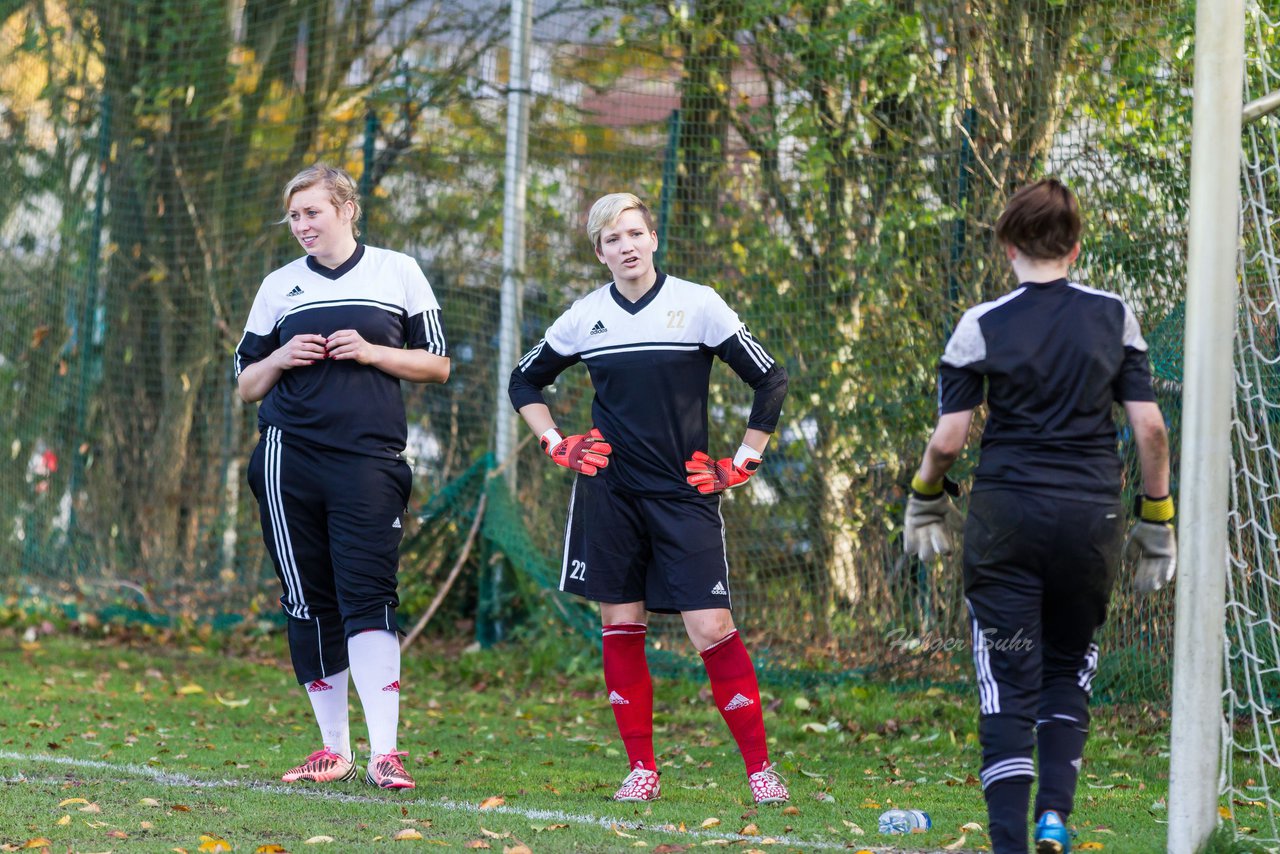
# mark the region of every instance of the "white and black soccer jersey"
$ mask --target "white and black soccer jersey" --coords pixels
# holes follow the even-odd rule
[[[593,422],[613,447],[607,474],[611,486],[637,495],[656,497],[689,497],[693,492],[686,481],[685,463],[696,450],[707,451],[709,378],[714,357],[719,356],[756,392],[747,427],[774,432],[787,386],[787,372],[752,335],[735,313],[713,289],[661,273],[652,288],[635,304],[625,299],[611,282],[577,301],[549,327],[544,338],[523,357],[510,376],[509,393],[514,408],[545,402],[541,390],[579,360],[586,364],[594,387]]]
[[[446,357],[447,352],[440,307],[426,278],[415,260],[402,253],[360,245],[350,259],[336,269],[327,269],[307,255],[269,274],[259,288],[235,356],[235,376],[248,365],[264,359],[295,335],[308,333],[326,336],[342,329],[355,329],[368,343],[398,348],[422,349]],[[259,429],[278,428],[285,442],[298,441],[366,455],[395,458],[404,450],[407,437],[406,417],[399,378],[352,360],[326,360],[284,372],[259,406]]]
[[[1155,401],[1147,353],[1134,313],[1118,296],[1063,280],[1026,284],[1002,298],[973,307],[964,314],[947,345],[939,367],[939,413],[944,414],[975,408],[986,398],[989,408],[973,490],[1012,488],[1086,499],[1092,496],[1112,500],[1119,494],[1122,469],[1112,408],[1119,401]]]

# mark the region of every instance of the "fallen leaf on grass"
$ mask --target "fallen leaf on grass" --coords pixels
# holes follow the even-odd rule
[[[482,810],[495,808],[505,805],[505,796],[492,796],[487,798],[485,798],[480,804],[478,808]]]
[[[139,800],[138,804],[142,806],[157,807],[161,805],[157,799],[147,797]]]
[[[246,705],[250,702],[250,698],[236,699],[229,699],[225,698],[219,693],[215,692],[214,697],[222,705],[230,707],[242,707]]]
[[[547,825],[530,825],[530,828],[540,833],[546,831],[554,831],[568,828],[569,824],[551,824]]]
[[[637,839],[638,837],[624,832],[618,824],[614,824],[610,827],[616,835],[622,838],[631,839]]]
[[[490,844],[486,841],[482,839],[477,839],[466,843],[465,848],[470,849],[482,849],[487,850],[491,848]]]
[[[511,837],[510,832],[493,832],[481,827],[480,830],[483,836],[492,839],[506,839]]]
[[[720,819],[713,817],[711,817],[704,820],[701,824],[701,828],[706,829],[716,827],[721,823]]]
[[[508,847],[504,846],[503,850],[503,854],[533,854],[530,848],[521,843],[517,843],[516,845]]]
[[[942,846],[944,851],[955,851],[961,849],[966,842],[966,833],[962,833],[954,842]]]
[[[417,841],[423,839],[423,835],[413,828],[405,828],[396,832],[393,836],[394,841]]]
[[[758,827],[755,823],[751,823],[744,826],[738,833],[743,836],[759,836],[760,832]]]
[[[262,845],[255,849],[255,854],[287,854],[287,849],[277,844],[272,843]]]
[[[835,802],[834,796],[827,792],[820,791],[814,794],[814,798],[819,801],[831,803]]]
[[[100,814],[102,811],[100,806],[95,803],[90,803],[81,807],[80,807],[78,811],[90,814]]]
[[[44,837],[37,837],[27,840],[26,843],[21,847],[24,849],[31,849],[52,847],[53,843],[48,839]]]
[[[191,812],[191,807],[181,804],[176,804],[171,807],[171,810],[175,811],[184,812]]]
[[[177,689],[176,688],[176,693],[183,696],[204,693],[203,687],[194,683],[190,683]]]
[[[58,807],[63,807],[75,804],[87,805],[89,802],[83,798],[75,797],[77,798],[67,798],[58,803]]]
[[[692,846],[664,843],[654,847],[654,854],[678,854],[690,848]]]
[[[727,846],[731,844],[729,840],[725,839],[711,839],[702,841],[701,845],[705,847],[716,846]]]
[[[793,805],[790,805],[782,809],[781,814],[791,816],[799,815],[800,813],[799,809]]]
[[[305,840],[305,844],[325,844],[335,842],[332,837],[324,835],[317,835]]]
[[[59,819],[55,823],[59,826],[65,826],[70,824],[71,819],[69,815],[65,815]]]
[[[207,834],[202,834],[200,837],[201,842],[197,850],[203,852],[229,852],[233,850],[231,845],[224,839],[215,835]]]
[[[1092,841],[1086,841],[1078,846],[1078,850],[1101,850],[1105,847],[1103,843]]]
[[[105,835],[111,838],[124,839],[128,839],[128,834],[124,831],[117,829],[111,829]]]

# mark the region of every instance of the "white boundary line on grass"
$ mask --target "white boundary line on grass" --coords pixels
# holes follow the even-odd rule
[[[241,789],[339,802],[386,803],[387,798],[237,779],[207,780],[134,763],[116,763],[43,754],[26,754],[10,751],[0,751],[0,759],[22,762],[34,762],[115,772],[130,776],[147,778],[163,786],[209,789]],[[711,833],[698,829],[689,829],[683,832],[624,819],[567,813],[559,810],[533,809],[502,806],[481,810],[477,804],[446,799],[431,800],[419,798],[404,800],[397,798],[395,802],[457,812],[515,815],[530,819],[595,824],[604,829],[620,828],[665,833],[677,838],[720,839],[760,843],[763,837],[745,836],[731,832]],[[774,836],[775,844],[805,849],[842,850],[847,848],[848,842],[827,842],[815,840],[800,840],[784,836]],[[20,774],[0,777],[4,783],[29,782],[36,778]],[[869,846],[868,850],[893,850]],[[40,782],[62,782],[54,779]]]

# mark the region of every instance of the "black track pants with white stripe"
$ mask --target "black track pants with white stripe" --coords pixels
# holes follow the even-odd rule
[[[247,479],[259,505],[263,537],[282,587],[281,606],[287,616],[291,655],[296,676],[302,684],[342,671],[348,666],[346,640],[352,635],[371,628],[397,631],[397,576],[403,517],[411,489],[412,472],[403,460],[342,452],[300,442],[285,442],[277,428],[265,428],[250,461]]]
[[[983,750],[982,785],[988,796],[994,851],[1026,851],[1026,820],[1015,826],[999,826],[990,788],[999,782],[1029,786],[1036,775],[1034,755],[1039,752],[1040,783],[1034,818],[1047,809],[1070,813],[1089,716],[1088,703],[1099,657],[1093,635],[1105,620],[1109,597],[1120,563],[1124,526],[1119,498],[1099,502],[1072,500],[1013,490],[982,490],[971,495],[964,539],[964,581],[980,704],[979,735]]]

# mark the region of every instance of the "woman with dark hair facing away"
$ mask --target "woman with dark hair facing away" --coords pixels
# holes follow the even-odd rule
[[[1154,592],[1172,579],[1176,564],[1167,432],[1153,389],[1147,351],[1134,314],[1119,296],[1072,282],[1068,271],[1080,253],[1081,220],[1075,197],[1062,183],[1049,177],[1014,193],[996,224],[995,235],[1020,284],[1014,291],[966,311],[947,344],[939,365],[939,418],[911,487],[903,536],[907,552],[927,561],[951,552],[960,517],[948,494],[954,486],[945,476],[967,441],[973,410],[985,401],[988,409],[964,530],[963,569],[980,703],[981,781],[989,815],[989,832],[995,854],[1026,854],[1030,792],[1038,770],[1039,782],[1034,808],[1036,854],[1063,854],[1071,849],[1068,825],[1088,730],[1091,685],[1100,660],[1094,635],[1103,622],[1123,551],[1136,563],[1135,589]],[[1113,408],[1122,405],[1136,443],[1143,484],[1127,546],[1123,546],[1122,471]]]

